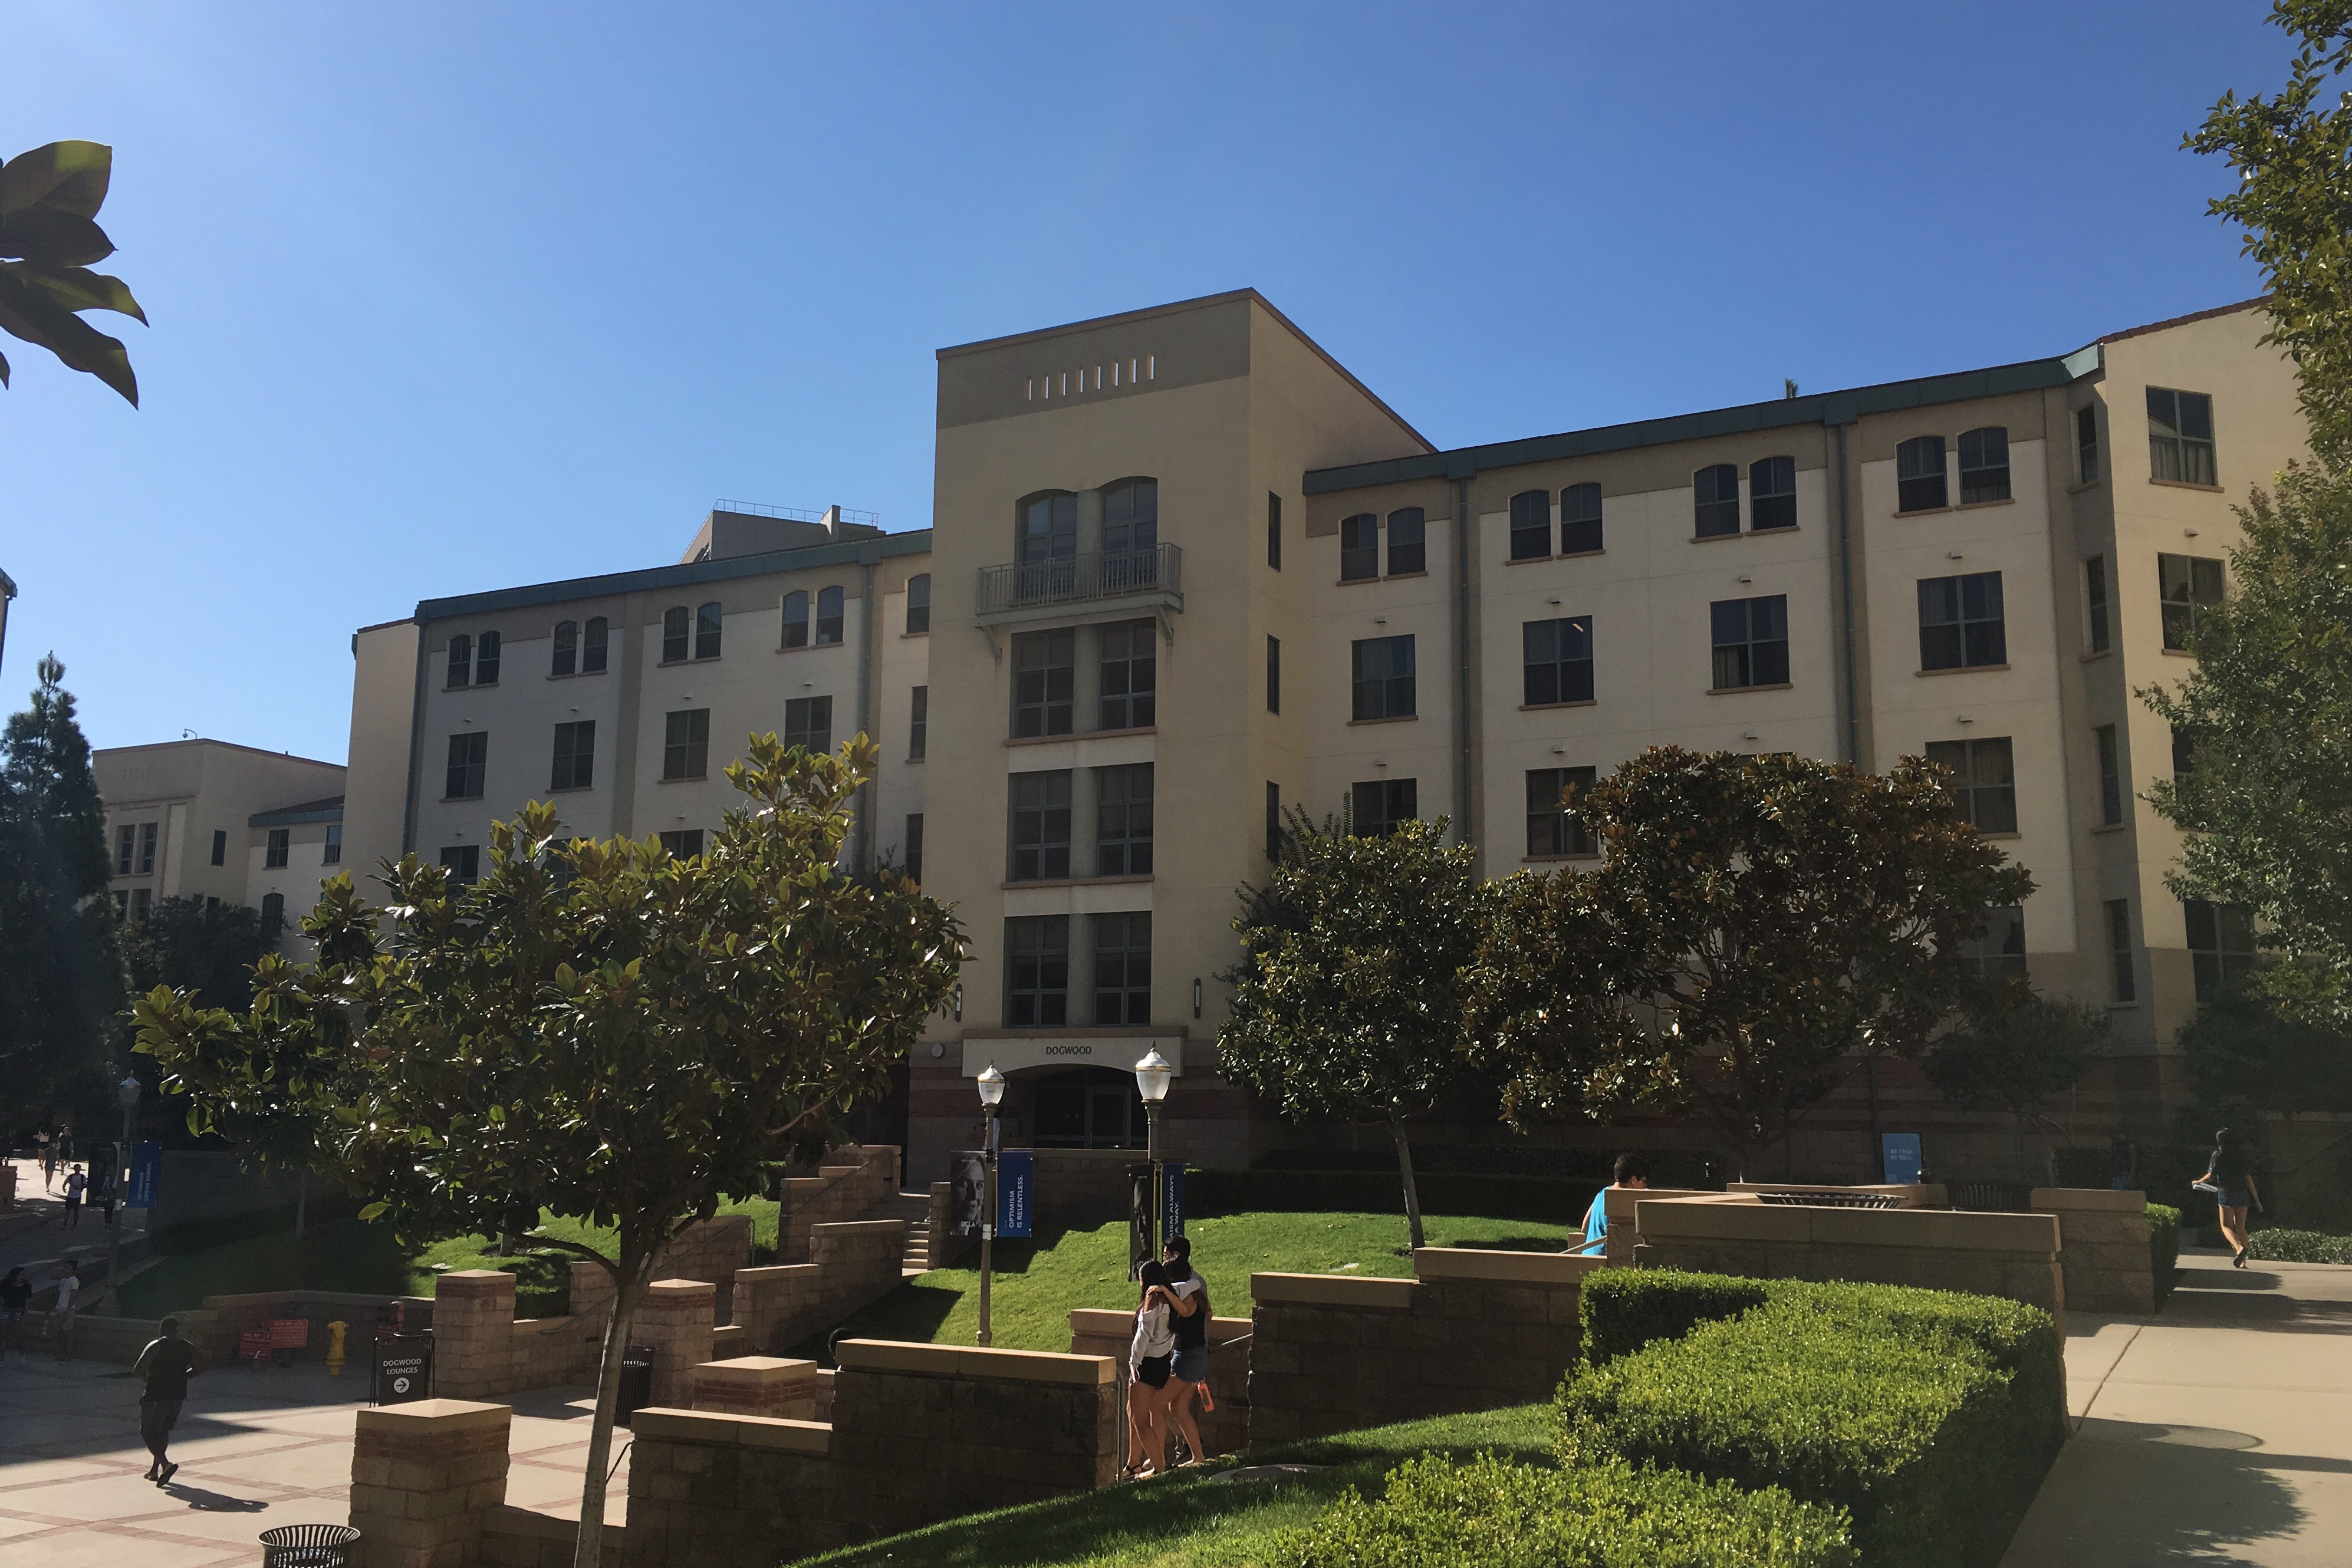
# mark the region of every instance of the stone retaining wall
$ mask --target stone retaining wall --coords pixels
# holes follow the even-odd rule
[[[944,1267],[962,1255],[974,1245],[976,1238],[951,1234],[953,1218],[952,1183],[940,1182],[932,1184],[929,1190],[926,1268]]]
[[[785,1353],[812,1334],[830,1328],[900,1286],[907,1242],[905,1221],[891,1219],[822,1225],[812,1229],[808,1262],[742,1270],[737,1275],[733,1318],[744,1330],[745,1345],[752,1352],[773,1354]]]
[[[1253,1323],[1248,1318],[1213,1317],[1208,1327],[1212,1355],[1208,1388],[1216,1404],[1213,1412],[1196,1412],[1195,1420],[1209,1457],[1242,1452],[1250,1440],[1249,1381]],[[1134,1315],[1116,1309],[1078,1309],[1069,1312],[1072,1354],[1108,1356],[1118,1364],[1122,1379],[1131,1341]]]
[[[2142,1314],[2154,1312],[2156,1301],[2146,1193],[2080,1188],[2035,1188],[2028,1198],[2035,1213],[2053,1215],[2058,1221],[2065,1304],[2072,1310],[2103,1313]]]
[[[453,1568],[477,1561],[479,1538],[487,1517],[505,1502],[511,1415],[509,1406],[438,1398],[356,1412],[349,1523],[362,1533],[352,1558],[353,1568]]]
[[[833,1152],[832,1163],[821,1166],[818,1176],[787,1178],[782,1198],[782,1211],[775,1260],[781,1265],[813,1261],[813,1231],[819,1226],[856,1221],[894,1198],[899,1190],[901,1150],[896,1145],[849,1145]]]
[[[577,1519],[537,1512],[508,1504],[488,1510],[483,1517],[473,1562],[486,1568],[572,1568],[578,1536]],[[603,1561],[613,1568],[629,1568],[625,1528],[608,1524],[604,1531]]]

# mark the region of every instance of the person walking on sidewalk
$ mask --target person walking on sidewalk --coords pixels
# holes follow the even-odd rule
[[[54,1190],[58,1152],[58,1145],[47,1129],[37,1132],[36,1140],[45,1191]]]
[[[162,1486],[169,1483],[180,1466],[167,1458],[169,1437],[181,1414],[189,1379],[204,1369],[194,1347],[179,1334],[177,1318],[168,1316],[160,1322],[161,1335],[144,1346],[131,1371],[143,1381],[141,1406],[141,1435],[154,1461],[144,1478]]]
[[[50,1320],[51,1329],[57,1339],[59,1359],[70,1359],[72,1336],[78,1297],[82,1285],[78,1263],[68,1260],[56,1282],[57,1295]]]
[[[2244,1268],[2250,1249],[2249,1207],[2263,1207],[2250,1161],[2242,1142],[2231,1127],[2221,1128],[2216,1134],[2216,1144],[2205,1176],[2197,1185],[2215,1195],[2219,1227],[2227,1244],[2234,1248],[2233,1267]]]
[[[88,1179],[79,1166],[75,1166],[65,1181],[65,1228],[75,1228],[79,1227]]]

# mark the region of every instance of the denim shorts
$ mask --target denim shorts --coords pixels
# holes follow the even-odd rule
[[[1209,1374],[1211,1352],[1208,1346],[1204,1344],[1178,1350],[1173,1357],[1172,1376],[1178,1380],[1191,1384],[1205,1383]]]

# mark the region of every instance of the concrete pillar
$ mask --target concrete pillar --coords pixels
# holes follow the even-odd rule
[[[512,1389],[516,1279],[512,1273],[494,1270],[456,1270],[438,1276],[436,1288],[434,1320],[435,1394],[452,1399],[477,1399]]]
[[[667,1279],[651,1283],[636,1312],[628,1340],[654,1347],[651,1403],[664,1406],[687,1408],[692,1395],[692,1370],[712,1359],[716,1286],[709,1282]]]
[[[362,1537],[353,1560],[358,1568],[457,1568],[472,1562],[486,1514],[505,1503],[511,1410],[508,1406],[437,1398],[356,1412],[349,1522]]]
[[[707,1363],[693,1369],[692,1409],[742,1416],[803,1420],[816,1420],[816,1364],[813,1361],[753,1355]]]

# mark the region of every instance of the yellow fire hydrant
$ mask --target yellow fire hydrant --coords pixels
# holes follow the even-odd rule
[[[345,1362],[345,1351],[344,1344],[347,1323],[341,1321],[333,1321],[327,1325],[331,1338],[327,1364],[329,1374],[333,1376],[341,1376]]]

